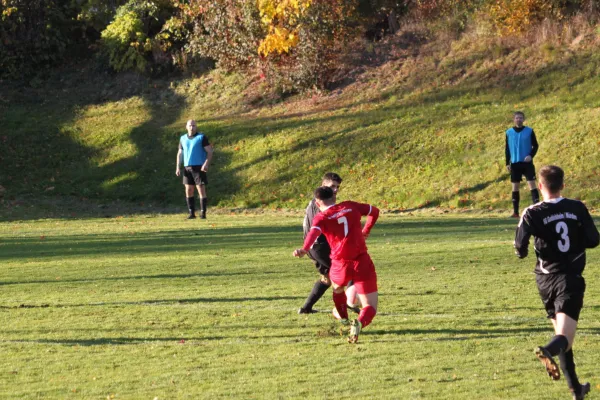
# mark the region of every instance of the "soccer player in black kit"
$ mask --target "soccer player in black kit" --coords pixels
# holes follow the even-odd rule
[[[534,236],[534,247],[537,260],[535,268],[537,286],[548,316],[551,320],[554,327],[555,335],[546,345],[535,348],[535,353],[552,379],[556,380],[560,379],[560,372],[553,357],[558,356],[562,370],[574,400],[582,400],[590,390],[590,383],[580,384],[576,374],[572,347],[583,300],[586,284],[582,275],[586,262],[586,249],[596,247],[600,242],[600,235],[586,207],[582,202],[561,197],[561,191],[564,187],[564,171],[556,166],[546,166],[540,169],[538,186],[545,200],[527,208],[522,215],[516,233],[514,245],[518,258],[527,257],[530,237]]]

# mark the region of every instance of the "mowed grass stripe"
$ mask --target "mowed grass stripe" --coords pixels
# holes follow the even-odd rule
[[[329,292],[317,305],[323,312],[306,317],[295,314],[317,277],[310,261],[291,258],[291,251],[302,243],[301,216],[267,214],[260,216],[214,216],[208,221],[185,221],[179,216],[147,216],[104,219],[56,220],[0,223],[0,348],[4,356],[0,362],[0,398],[160,398],[346,398],[354,396],[389,399],[439,398],[524,399],[562,399],[568,395],[564,381],[552,384],[536,361],[531,350],[552,335],[533,282],[533,257],[520,262],[511,251],[515,221],[491,215],[412,216],[383,214],[368,243],[379,274],[380,313],[363,333],[357,346],[347,345],[330,313],[333,306]],[[600,350],[600,289],[594,274],[599,258],[593,250],[589,253],[586,301],[575,348],[578,372],[583,380],[600,383],[594,363]]]

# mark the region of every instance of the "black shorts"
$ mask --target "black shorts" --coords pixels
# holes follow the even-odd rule
[[[586,286],[584,278],[580,275],[566,274],[551,274],[545,275],[539,274],[535,276],[539,293],[546,310],[548,318],[555,318],[556,313],[563,313],[577,321],[578,320],[583,303],[584,294]]]
[[[194,186],[204,185],[208,184],[207,175],[205,171],[201,171],[201,166],[190,166],[184,168],[183,175],[183,184],[186,185],[196,185]]]
[[[522,181],[522,176],[524,175],[527,181],[533,181],[536,179],[536,175],[535,168],[533,162],[517,162],[519,163],[514,163],[510,165],[511,169],[511,183],[517,183]]]
[[[331,265],[330,253],[331,251],[330,247],[326,241],[321,243],[316,242],[310,250],[308,254],[310,258],[314,261],[316,269],[318,270],[321,275],[328,276]]]

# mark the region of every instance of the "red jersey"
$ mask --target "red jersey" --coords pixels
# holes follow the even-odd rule
[[[334,205],[316,215],[313,220],[311,229],[306,237],[303,248],[309,250],[321,233],[324,234],[331,248],[331,252],[330,256],[332,260],[354,260],[367,251],[364,234],[368,234],[379,216],[379,209],[368,204],[364,204],[351,201],[346,201]],[[368,216],[364,229],[361,225],[361,216]]]

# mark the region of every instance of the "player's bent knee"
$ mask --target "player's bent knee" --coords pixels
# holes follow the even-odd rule
[[[320,277],[320,281],[324,284],[328,286],[331,286],[332,284],[331,280],[328,276],[324,275],[321,275]]]
[[[337,294],[345,292],[344,291],[344,287],[342,286],[338,286],[334,284],[333,285],[333,292]]]

